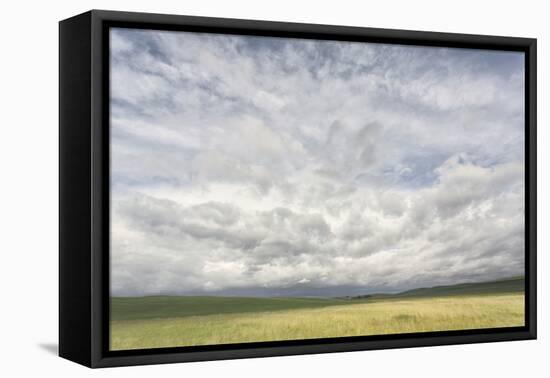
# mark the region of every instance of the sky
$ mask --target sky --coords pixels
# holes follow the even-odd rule
[[[302,295],[331,296],[400,291],[420,287],[490,280],[524,274],[524,53],[482,50],[113,28],[110,37],[111,91],[111,292],[112,296],[175,295]]]

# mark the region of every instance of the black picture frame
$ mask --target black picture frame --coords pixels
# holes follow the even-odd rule
[[[536,338],[536,58],[536,39],[522,38],[305,24],[93,10],[62,21],[59,25],[59,242],[59,356],[90,367],[102,367],[304,354],[519,340]],[[108,29],[113,26],[148,29],[194,31],[261,36],[272,36],[371,42],[426,46],[438,46],[517,51],[525,52],[525,259],[526,323],[524,327],[434,332],[377,336],[346,337],[342,338],[150,349],[146,350],[108,351],[109,302],[109,102],[109,48]]]

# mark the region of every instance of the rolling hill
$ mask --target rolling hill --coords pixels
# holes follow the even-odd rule
[[[305,297],[243,297],[199,296],[159,296],[137,297],[111,297],[111,321],[125,320],[176,318],[195,316],[267,312],[318,308],[365,303],[365,304],[394,299],[478,295],[490,295],[512,293],[520,293],[524,291],[524,277],[516,277],[496,281],[476,283],[467,283],[426,288],[419,288],[395,294],[378,294],[331,298]]]

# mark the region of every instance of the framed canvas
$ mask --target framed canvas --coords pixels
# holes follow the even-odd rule
[[[536,338],[536,39],[102,11],[94,10],[60,22],[60,160],[59,355],[90,367],[99,367],[531,339]]]

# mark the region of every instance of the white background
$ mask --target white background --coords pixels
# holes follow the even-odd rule
[[[4,3],[0,25],[1,52],[0,165],[0,206],[1,234],[0,293],[2,300],[0,310],[0,374],[5,377],[45,375],[75,377],[95,376],[118,377],[179,376],[198,377],[299,377],[306,376],[437,377],[494,377],[544,376],[549,374],[550,328],[544,318],[548,313],[548,302],[543,299],[549,281],[546,256],[549,240],[544,230],[549,226],[549,180],[543,171],[550,158],[550,150],[543,147],[550,142],[545,105],[548,100],[549,77],[547,71],[550,47],[550,30],[545,1],[441,1],[405,0],[301,2],[297,0],[259,1],[234,0],[126,1],[83,0],[68,2],[9,1]],[[58,21],[92,8],[331,24],[451,32],[538,37],[538,111],[539,275],[539,341],[529,341],[302,356],[90,370],[56,356],[57,338],[58,161]]]

